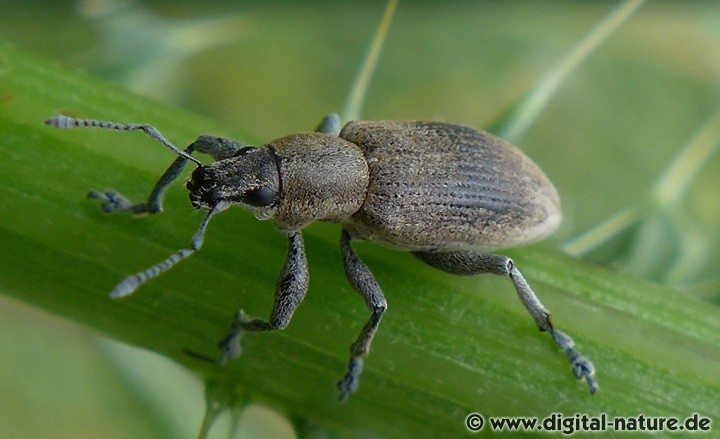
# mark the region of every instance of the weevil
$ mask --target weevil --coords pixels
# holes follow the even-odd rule
[[[577,351],[571,338],[553,327],[549,314],[512,260],[489,252],[539,241],[557,228],[561,220],[559,194],[540,168],[514,146],[486,132],[442,122],[352,121],[341,127],[339,116],[332,114],[324,118],[315,132],[291,134],[257,148],[223,138],[203,135],[181,151],[150,125],[116,123],[57,116],[44,123],[57,128],[91,127],[114,130],[141,131],[168,147],[178,156],[156,184],[146,202],[133,203],[115,191],[89,193],[90,197],[100,200],[104,212],[161,213],[164,191],[180,174],[188,160],[198,165],[186,186],[193,208],[208,210],[188,249],[182,249],[163,261],[120,282],[110,295],[114,298],[127,297],[147,281],[160,275],[200,249],[210,218],[236,204],[248,209],[260,220],[271,220],[288,239],[288,256],[276,284],[274,305],[268,320],[247,317],[243,310],[237,313],[228,335],[219,343],[222,363],[241,354],[240,343],[243,334],[285,329],[308,290],[309,276],[301,230],[317,220],[341,224],[340,248],[345,272],[352,288],[363,298],[371,316],[350,348],[350,360],[344,377],[335,385],[342,401],[357,390],[364,361],[388,304],[373,274],[352,249],[351,240],[366,240],[393,249],[411,252],[417,259],[437,269],[457,275],[495,274],[509,277],[519,297],[540,330],[549,333],[560,350],[566,354],[576,378],[586,382],[591,393],[598,391],[594,365]],[[194,151],[211,155],[216,161],[206,165],[191,156]]]

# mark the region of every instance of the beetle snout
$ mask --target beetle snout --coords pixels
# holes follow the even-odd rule
[[[185,185],[189,191],[189,197],[192,204],[196,209],[206,208],[208,209],[216,204],[215,188],[217,185],[216,181],[206,167],[200,166],[193,172],[190,181]]]

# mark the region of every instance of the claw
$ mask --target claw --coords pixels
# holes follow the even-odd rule
[[[593,363],[574,349],[574,341],[567,335],[560,331],[554,330],[552,335],[557,345],[567,356],[572,368],[574,376],[579,380],[586,382],[591,394],[595,394],[599,390],[599,386],[597,382],[594,378],[595,370]]]
[[[124,196],[114,191],[99,192],[97,191],[90,191],[87,195],[88,198],[94,199],[100,201],[101,205],[101,210],[105,213],[110,214],[118,212],[123,212],[132,211],[135,213],[141,213],[138,204],[134,204]]]
[[[251,320],[247,314],[242,309],[236,313],[228,335],[217,344],[222,354],[218,362],[221,366],[225,366],[229,360],[238,358],[242,353],[241,339],[244,334],[243,326]]]
[[[359,379],[363,366],[363,360],[354,358],[350,360],[348,367],[348,371],[342,380],[335,385],[338,392],[338,397],[340,401],[344,401],[358,390],[359,386]]]

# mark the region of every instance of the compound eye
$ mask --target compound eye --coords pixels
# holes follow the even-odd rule
[[[247,146],[239,149],[234,155],[236,157],[245,155],[249,152],[257,148],[251,146]]]
[[[247,191],[242,198],[242,202],[249,205],[257,207],[265,207],[270,205],[274,203],[277,193],[271,189],[267,187],[262,186],[257,188]]]

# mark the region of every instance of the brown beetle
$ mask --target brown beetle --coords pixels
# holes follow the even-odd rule
[[[509,276],[520,298],[541,331],[548,332],[570,361],[575,377],[586,381],[592,394],[598,390],[593,364],[575,350],[573,340],[553,327],[549,315],[511,259],[486,253],[539,240],[553,232],[561,222],[559,195],[542,171],[520,151],[501,139],[481,131],[441,122],[354,121],[341,128],[338,115],[328,115],[314,133],[293,134],[273,141],[261,148],[248,147],[227,139],[203,135],[182,152],[149,125],[128,125],[58,116],[45,123],[58,128],[92,127],[130,131],[141,130],[180,155],[163,175],[145,203],[134,204],[114,191],[88,194],[101,201],[104,212],[160,213],[164,190],[177,178],[188,159],[199,165],[187,185],[193,207],[210,211],[191,241],[191,249],[182,249],[157,265],[124,279],[111,293],[112,298],[126,297],[148,280],[157,276],[200,249],[208,222],[213,215],[237,203],[252,211],[259,220],[271,219],[289,239],[288,257],[276,285],[275,303],[268,321],[250,318],[240,311],[228,336],[218,344],[223,353],[221,361],[240,354],[240,339],[244,333],[284,329],[307,292],[309,278],[301,230],[314,221],[338,222],[343,228],[340,242],[345,272],[353,288],[362,296],[372,315],[350,350],[351,356],[347,373],[337,385],[340,400],[357,391],[361,368],[388,302],[367,266],[360,260],[349,245],[352,239],[367,240],[393,249],[409,251],[420,260],[440,270],[459,275],[492,274]],[[205,166],[190,155],[195,151],[210,154],[216,161]]]

